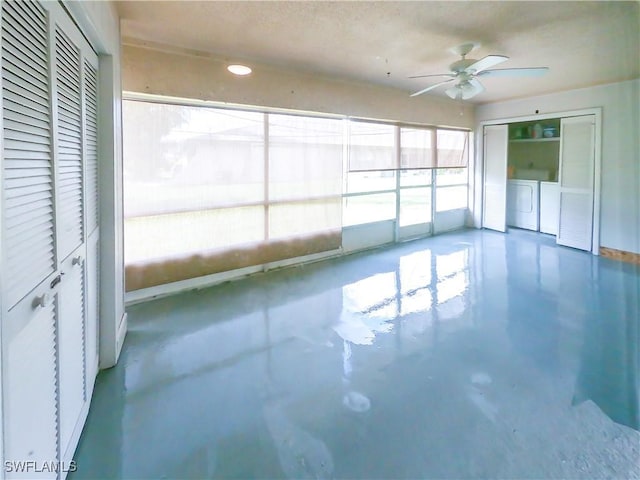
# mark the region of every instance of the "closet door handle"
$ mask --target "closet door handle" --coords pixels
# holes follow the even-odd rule
[[[42,294],[44,295],[36,296],[32,302],[32,306],[35,310],[35,308],[44,308],[48,306],[51,302],[51,296],[47,293]]]
[[[82,257],[79,255],[72,259],[72,265],[82,265],[83,261]]]
[[[60,273],[60,274],[53,278],[51,282],[50,283],[50,288],[52,289],[62,281],[62,275],[64,275],[64,273]]]

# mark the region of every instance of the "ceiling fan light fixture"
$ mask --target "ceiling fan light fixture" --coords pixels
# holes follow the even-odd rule
[[[228,65],[227,70],[232,73],[239,76],[244,76],[249,74],[252,73],[252,69],[249,67],[244,65],[238,64]]]
[[[460,96],[461,98],[462,93],[462,89],[457,85],[454,86],[444,91],[451,98],[455,100],[456,99]]]

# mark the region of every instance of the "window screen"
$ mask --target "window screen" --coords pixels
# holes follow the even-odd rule
[[[395,128],[393,125],[369,122],[353,121],[349,121],[349,171],[390,170],[397,169],[397,163],[394,145],[395,145]]]
[[[434,132],[432,129],[423,129],[407,128],[401,127],[400,132],[401,158],[401,168],[406,169],[429,168],[435,167],[435,159],[433,146]]]
[[[468,132],[451,130],[447,130],[437,129],[437,168],[466,167],[468,162]]]

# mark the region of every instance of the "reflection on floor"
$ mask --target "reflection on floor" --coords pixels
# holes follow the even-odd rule
[[[76,458],[78,470],[71,478],[639,478],[638,338],[640,268],[554,245],[552,238],[523,231],[504,234],[482,231],[464,231],[316,264],[282,270],[204,290],[186,293],[129,308],[130,329],[119,366],[99,375],[90,414]]]

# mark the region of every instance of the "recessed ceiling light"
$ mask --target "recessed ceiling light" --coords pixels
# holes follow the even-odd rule
[[[249,67],[244,65],[235,64],[237,65],[228,65],[227,70],[236,75],[246,75],[250,74],[253,70]]]

